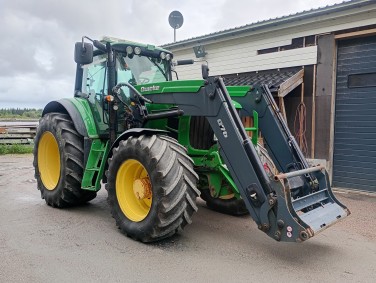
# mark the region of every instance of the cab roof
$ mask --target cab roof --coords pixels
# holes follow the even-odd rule
[[[148,50],[153,51],[158,51],[167,53],[172,54],[171,51],[165,49],[154,45],[141,43],[131,41],[108,36],[102,36],[104,37],[100,40],[102,43],[106,43],[108,42],[113,46],[126,48],[127,46],[131,46],[135,47],[137,46],[142,47]]]

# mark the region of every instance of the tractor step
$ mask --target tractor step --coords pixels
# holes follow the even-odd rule
[[[91,144],[90,152],[88,158],[84,172],[83,179],[81,186],[82,189],[87,190],[94,191],[98,191],[101,186],[100,182],[102,178],[103,173],[106,162],[102,162],[105,157],[106,159],[109,148],[108,142],[104,142],[99,139],[94,139]]]
[[[88,168],[85,170],[89,172],[94,171],[95,172],[100,171],[100,168],[98,167],[94,168]]]

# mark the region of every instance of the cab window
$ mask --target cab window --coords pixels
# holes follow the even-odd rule
[[[89,100],[91,103],[95,103],[95,101],[100,102],[104,99],[103,98],[107,93],[107,78],[106,80],[107,72],[107,60],[105,55],[100,55],[95,57],[94,58],[93,63],[83,66],[83,79],[82,92],[83,92],[89,95]]]

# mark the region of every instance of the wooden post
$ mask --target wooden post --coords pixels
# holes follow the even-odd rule
[[[287,123],[287,119],[285,107],[284,101],[284,97],[279,97],[279,108],[283,117],[284,118],[286,123]]]
[[[242,117],[243,126],[246,128],[254,127],[253,126],[253,117],[247,116],[246,117]],[[249,131],[247,131],[248,136],[251,137],[252,137],[253,133]]]
[[[317,64],[314,64],[313,75],[313,81],[312,100],[312,112],[311,131],[311,158],[315,158],[315,134],[316,130],[315,127],[316,107],[315,97],[316,95],[316,78],[317,68]],[[316,34],[315,39],[315,45],[317,46],[318,37]]]
[[[312,113],[311,132],[311,158],[314,158],[315,156],[315,119],[316,109],[315,111],[316,106],[315,102],[316,90],[316,70],[317,66],[315,63],[313,71],[313,83],[312,102]]]
[[[301,85],[301,105],[304,105],[304,80]],[[304,150],[305,152],[304,147],[303,149],[305,143],[303,143],[305,139],[305,136],[303,139],[303,136],[300,136],[299,140],[299,144],[300,148]],[[306,117],[302,116],[303,115],[302,111],[300,111],[299,118],[300,125],[302,125],[301,123],[302,121],[307,122],[305,121]],[[300,129],[301,133],[300,134],[304,133],[302,128]],[[308,150],[306,147],[305,145],[305,149]],[[304,153],[307,154],[307,152]],[[299,106],[300,108],[300,105]]]

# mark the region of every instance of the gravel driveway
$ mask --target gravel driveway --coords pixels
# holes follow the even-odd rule
[[[96,199],[84,206],[67,209],[55,209],[47,206],[41,198],[34,179],[31,155],[0,156],[0,282],[178,282],[321,282],[376,282],[376,197],[363,194],[345,193],[341,192],[336,195],[353,211],[351,216],[303,244],[289,244],[276,242],[260,232],[249,216],[241,217],[233,217],[213,212],[207,209],[204,203],[199,202],[199,211],[193,218],[193,224],[188,226],[182,234],[156,244],[144,244],[133,241],[120,233],[111,217],[106,200],[106,193],[104,189],[100,191]]]

